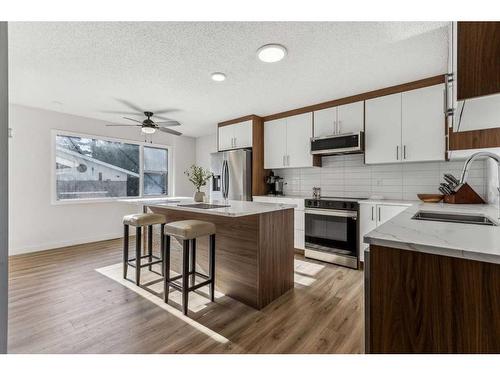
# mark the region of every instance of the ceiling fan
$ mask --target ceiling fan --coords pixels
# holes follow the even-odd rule
[[[168,118],[159,116],[159,114],[175,111],[171,109],[160,110],[155,112],[149,111],[144,111],[137,106],[125,100],[117,99],[122,103],[135,111],[128,113],[142,116],[143,114],[147,118],[141,121],[128,117],[122,117],[125,119],[133,122],[136,124],[108,124],[105,126],[122,126],[126,127],[135,126],[141,126],[141,131],[145,134],[153,134],[157,130],[179,136],[183,134],[181,133],[169,128],[182,125],[178,121]],[[105,111],[108,113],[122,113],[124,112],[110,111]],[[154,117],[165,121],[156,121],[151,118]]]

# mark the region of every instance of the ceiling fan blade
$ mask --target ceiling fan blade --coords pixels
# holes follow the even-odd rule
[[[179,126],[181,125],[178,121],[172,120],[171,121],[157,122],[154,123],[160,127],[164,127]]]
[[[100,113],[107,113],[112,114],[127,115],[144,116],[143,112],[129,111],[123,111],[105,110],[101,110]]]
[[[104,126],[128,126],[126,127],[135,126],[141,126],[143,125],[127,124],[107,124]]]
[[[132,103],[131,102],[124,99],[116,98],[117,101],[123,104],[131,109],[132,109],[139,112],[139,113],[143,113],[145,111],[138,106]]]
[[[172,120],[172,119],[167,117],[161,116],[157,116],[156,113],[152,116],[155,118],[168,121]]]
[[[163,128],[161,127],[157,129],[161,130],[160,131],[168,133],[179,136],[183,134],[174,130],[172,130],[168,128]]]
[[[127,117],[123,117],[123,118],[128,120],[133,121],[142,125],[142,121],[141,121]]]
[[[162,109],[154,111],[152,112],[156,115],[157,114],[162,114],[174,112],[180,111],[178,109],[174,108],[164,108],[166,109]]]

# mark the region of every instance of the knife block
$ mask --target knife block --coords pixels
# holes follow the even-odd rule
[[[468,183],[463,183],[454,194],[449,195],[445,195],[443,201],[449,204],[485,204],[484,200],[472,189]]]

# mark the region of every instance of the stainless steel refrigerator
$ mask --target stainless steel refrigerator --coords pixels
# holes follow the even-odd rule
[[[237,150],[219,152],[210,154],[210,159],[211,172],[215,175],[212,179],[210,194],[211,199],[220,199],[241,200],[252,201],[252,149],[242,149]]]

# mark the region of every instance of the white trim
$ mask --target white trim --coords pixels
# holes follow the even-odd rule
[[[133,199],[167,197],[175,196],[174,179],[174,166],[173,162],[174,156],[174,147],[170,145],[157,144],[120,138],[115,138],[85,133],[79,133],[63,130],[51,129],[51,163],[50,167],[51,175],[51,191],[50,196],[51,205],[83,204],[94,203],[110,203],[129,198]],[[138,145],[139,147],[139,195],[131,197],[95,198],[86,198],[59,200],[57,199],[56,184],[56,138],[58,135],[65,136],[71,136],[84,138],[88,138],[120,143]],[[168,191],[166,195],[161,195],[155,196],[153,195],[143,196],[143,175],[144,147],[150,147],[164,149],[168,150]]]
[[[86,237],[62,241],[55,241],[43,243],[38,243],[35,245],[24,245],[20,248],[12,247],[9,248],[9,255],[17,255],[36,252],[41,251],[50,250],[54,250],[60,248],[87,244],[93,242],[103,241],[108,240],[122,238],[124,233],[121,230],[120,232],[107,234],[106,235]]]

